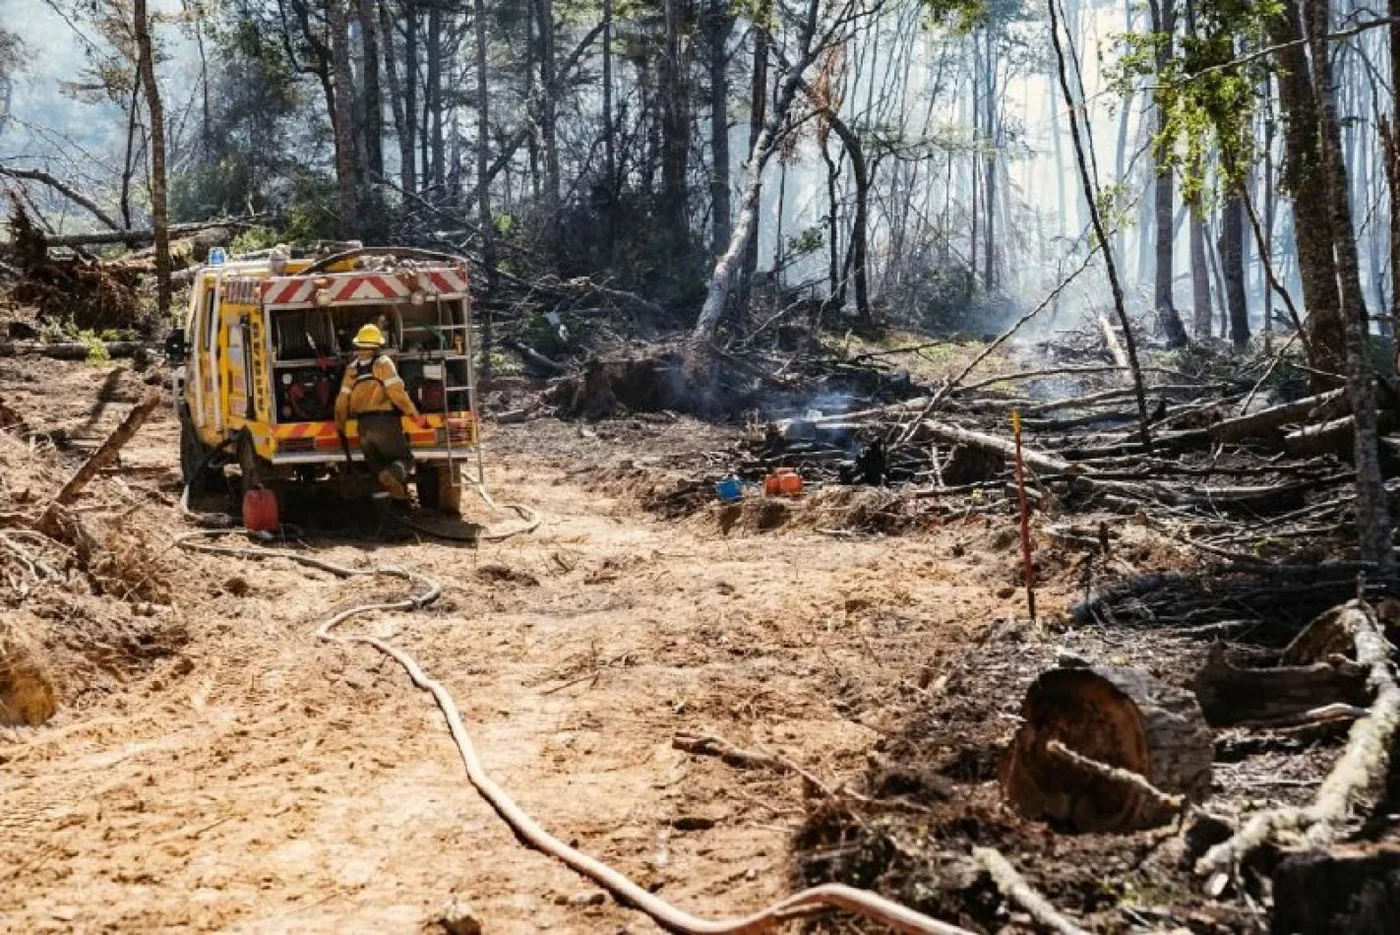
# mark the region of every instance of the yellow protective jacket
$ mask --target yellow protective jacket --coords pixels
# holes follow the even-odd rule
[[[420,414],[408,394],[392,360],[386,355],[380,354],[368,359],[358,357],[347,366],[335,409],[335,422],[343,429],[348,418],[356,418],[367,413],[400,411],[403,415],[417,418]]]

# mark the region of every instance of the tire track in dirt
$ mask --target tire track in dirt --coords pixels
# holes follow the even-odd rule
[[[897,540],[839,540],[803,533],[725,537],[701,524],[664,524],[585,485],[588,464],[601,475],[628,453],[625,445],[576,438],[568,425],[538,423],[511,428],[488,453],[497,498],[533,505],[546,519],[538,535],[470,551],[414,542],[351,545],[322,537],[313,547],[331,561],[370,560],[420,569],[444,582],[444,600],[426,614],[384,616],[361,625],[402,644],[455,693],[488,768],[544,825],[691,910],[720,916],[751,910],[788,890],[788,844],[802,807],[799,779],[743,771],[672,749],[678,731],[716,731],[742,745],[762,745],[802,763],[832,785],[863,766],[864,751],[896,715],[889,699],[917,695],[912,675],[942,641],[962,638],[1005,607],[986,568],[949,558],[952,532]],[[159,662],[149,675],[5,747],[0,782],[8,855],[0,855],[0,931],[219,929],[253,932],[418,931],[451,892],[468,899],[491,931],[652,931],[651,922],[614,905],[561,866],[521,847],[468,786],[439,714],[394,668],[368,652],[314,643],[314,621],[361,590],[281,566],[201,557],[182,560],[177,604],[190,618],[191,640],[181,658]],[[162,420],[142,435],[127,458],[142,465],[175,464],[173,422]],[[638,442],[661,450],[695,444],[684,424]],[[241,597],[225,586],[236,576],[249,585]]]

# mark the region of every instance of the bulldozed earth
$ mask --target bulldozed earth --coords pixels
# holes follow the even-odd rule
[[[486,424],[486,478],[497,502],[528,504],[543,520],[535,533],[469,547],[407,537],[343,506],[307,509],[304,540],[286,544],[343,566],[398,565],[440,580],[444,596],[420,613],[383,612],[347,625],[406,648],[454,694],[488,771],[549,830],[687,910],[712,918],[745,915],[805,885],[836,880],[874,889],[969,930],[1034,930],[1037,924],[994,885],[972,849],[994,847],[1060,911],[1090,931],[1267,931],[1275,898],[1267,883],[1281,853],[1213,892],[1191,869],[1196,857],[1254,811],[1309,802],[1344,746],[1348,723],[1216,728],[1207,809],[1219,824],[1174,822],[1145,830],[1089,833],[1026,818],[1006,801],[998,779],[1036,677],[1058,667],[1132,667],[1173,688],[1189,689],[1223,637],[1236,664],[1271,659],[1281,639],[1265,622],[1293,631],[1357,590],[1346,569],[1291,595],[1286,581],[1205,568],[1200,552],[1140,511],[1042,506],[1030,527],[1038,589],[1037,619],[1028,617],[1016,515],[995,491],[962,490],[950,501],[840,483],[819,471],[800,498],[717,502],[712,477],[743,469],[761,444],[745,426],[705,423],[672,412],[620,413],[593,423],[534,416]],[[0,729],[0,931],[468,931],[468,913],[487,931],[656,931],[655,923],[516,839],[468,783],[440,712],[392,663],[369,649],[318,643],[314,631],[331,612],[362,600],[400,597],[400,585],[176,548],[175,536],[196,528],[179,508],[178,423],[163,404],[71,507],[83,546],[56,547],[16,531],[163,376],[161,370],[19,358],[0,369],[0,531],[11,541],[2,606],[12,725]],[[1400,785],[1394,778],[1360,837],[1376,843],[1395,837]],[[872,925],[831,913],[791,925],[841,932]],[[475,501],[467,519],[497,529],[513,518]],[[217,494],[195,507],[229,509]]]

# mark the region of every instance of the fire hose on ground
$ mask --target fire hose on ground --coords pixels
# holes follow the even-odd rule
[[[762,931],[787,920],[825,908],[840,908],[914,935],[972,935],[967,930],[942,922],[870,892],[842,884],[826,884],[803,890],[749,916],[727,920],[709,920],[684,912],[606,864],[553,836],[528,814],[485,771],[455,701],[443,685],[430,677],[413,656],[383,639],[363,634],[339,634],[336,629],[351,618],[373,612],[411,611],[424,608],[439,597],[442,585],[424,574],[390,566],[352,568],[289,549],[232,546],[210,541],[234,532],[228,528],[196,530],[177,537],[176,545],[190,551],[256,560],[280,559],[344,578],[382,576],[408,581],[415,589],[402,599],[356,604],[327,618],[316,631],[317,640],[340,645],[366,645],[398,662],[415,686],[430,693],[444,716],[471,783],[523,843],[559,861],[608,890],[619,902],[644,912],[665,929],[687,935],[735,935]],[[523,517],[534,517],[528,528],[493,534],[501,539],[535,529],[540,520],[529,508],[511,506]],[[482,486],[477,492],[490,504],[490,498]],[[189,490],[186,486],[181,505],[187,507]]]

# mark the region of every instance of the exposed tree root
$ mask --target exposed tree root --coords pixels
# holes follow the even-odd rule
[[[1033,888],[1023,878],[1000,852],[992,848],[979,847],[973,849],[973,857],[988,873],[1000,891],[1027,912],[1041,926],[1064,935],[1087,935],[1086,931],[1070,921]]]
[[[1368,667],[1375,696],[1367,715],[1352,726],[1345,751],[1335,764],[1310,805],[1305,808],[1281,808],[1261,812],[1249,820],[1237,834],[1210,849],[1195,866],[1198,875],[1211,876],[1236,869],[1250,853],[1283,833],[1299,833],[1303,844],[1315,848],[1329,845],[1342,835],[1350,815],[1350,806],[1382,780],[1388,768],[1392,742],[1400,723],[1400,686],[1396,683],[1391,665],[1392,649],[1369,606],[1355,600],[1341,609],[1338,624],[1352,634],[1358,663]]]

